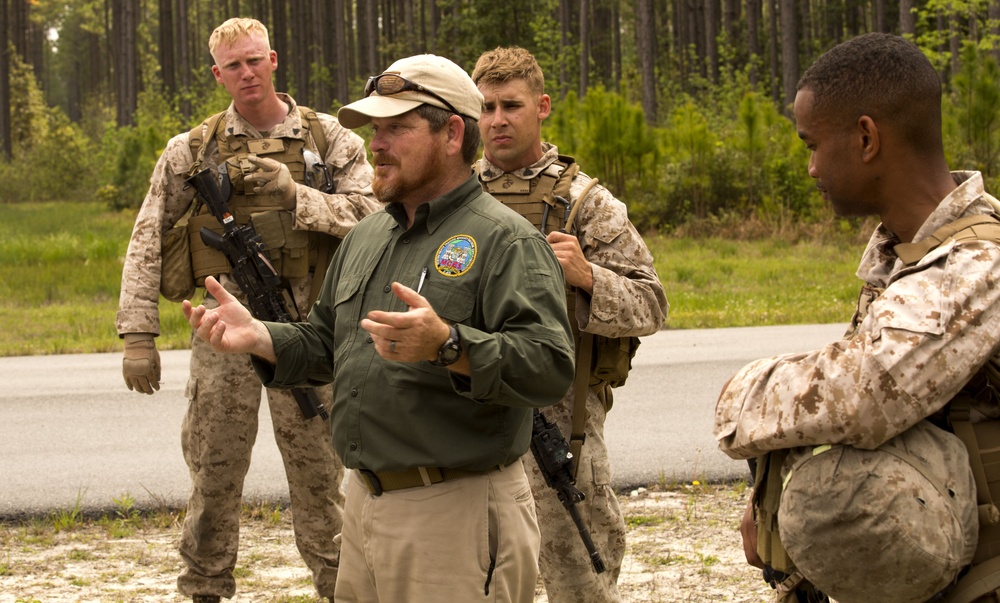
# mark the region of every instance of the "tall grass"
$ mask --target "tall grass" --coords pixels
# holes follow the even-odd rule
[[[120,351],[121,345],[115,329],[122,264],[135,216],[135,210],[111,211],[99,202],[51,202],[0,205],[0,356]],[[667,328],[701,328],[848,321],[859,286],[853,275],[863,244],[847,236],[791,236],[783,229],[758,224],[747,240],[735,240],[747,236],[747,223],[740,223],[744,231],[723,236],[650,235],[646,238],[671,305]],[[177,349],[189,346],[190,332],[177,304],[160,299],[161,335],[156,342],[160,349]],[[715,226],[716,232],[725,232],[725,224]],[[760,238],[761,231],[774,236]]]
[[[134,211],[112,212],[99,202],[47,202],[39,203],[0,204],[0,334],[0,356],[117,351],[122,348],[115,327],[122,265],[135,215]],[[161,306],[162,334],[157,343],[162,350],[188,346],[189,330],[177,305],[163,302]]]

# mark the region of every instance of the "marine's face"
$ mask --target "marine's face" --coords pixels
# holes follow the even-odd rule
[[[274,93],[272,74],[277,68],[277,56],[275,51],[269,49],[267,44],[258,34],[241,38],[231,45],[221,45],[216,48],[215,55],[216,64],[211,69],[218,83],[224,86],[237,105],[254,105],[264,101]]]
[[[541,122],[549,115],[551,107],[549,95],[532,93],[526,80],[514,79],[501,83],[482,83],[478,87],[485,100],[479,123],[480,134],[484,144],[484,154],[489,161],[506,172],[532,165],[541,158]]]
[[[374,133],[370,146],[373,155],[374,177],[372,189],[377,199],[383,203],[398,202],[406,204],[423,202],[436,196],[436,185],[439,178],[446,173],[442,165],[445,154],[444,144],[447,138],[448,127],[436,133],[430,131],[429,123],[413,110],[402,115],[388,118],[371,118],[371,125]]]
[[[813,109],[813,92],[806,87],[796,94],[794,109],[798,134],[810,151],[808,174],[816,180],[816,185],[824,200],[831,204],[836,214],[842,216],[865,216],[876,212],[866,204],[864,191],[860,187],[862,167],[861,152],[856,129],[853,124],[843,124]]]

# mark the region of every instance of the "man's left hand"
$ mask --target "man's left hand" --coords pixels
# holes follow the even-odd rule
[[[564,271],[565,279],[567,284],[585,291],[589,294],[593,294],[593,269],[591,264],[584,255],[577,237],[563,232],[554,231],[547,234],[547,239]]]
[[[261,194],[274,195],[285,210],[293,210],[296,205],[296,183],[293,181],[287,166],[273,159],[257,157],[250,157],[249,161],[256,166],[258,170],[244,177],[244,181],[254,184],[253,190],[255,194]]]

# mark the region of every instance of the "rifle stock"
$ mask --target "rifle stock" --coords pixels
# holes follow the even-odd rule
[[[281,291],[281,279],[268,259],[265,246],[252,224],[238,225],[229,210],[226,201],[230,187],[227,172],[222,172],[222,188],[216,179],[211,168],[206,168],[188,178],[186,182],[191,185],[224,229],[222,235],[204,227],[199,231],[204,244],[223,253],[231,265],[233,277],[247,297],[247,305],[255,318],[266,321],[288,323],[292,320]],[[329,415],[312,388],[293,388],[291,392],[306,420],[318,415],[324,420],[329,420]]]

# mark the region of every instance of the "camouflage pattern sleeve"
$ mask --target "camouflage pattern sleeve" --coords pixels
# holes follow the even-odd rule
[[[340,125],[336,118],[320,112],[318,115],[328,142],[328,148],[325,160],[334,184],[334,194],[325,194],[306,186],[297,186],[295,218],[295,229],[324,232],[342,238],[358,221],[381,207],[372,194],[371,188],[373,170],[367,159],[364,141],[360,136]]]
[[[641,236],[628,218],[626,206],[601,185],[595,185],[583,200],[578,200],[578,196],[592,179],[581,172],[574,179],[570,188],[574,203],[583,201],[575,220],[575,230],[569,231],[578,235],[586,258],[593,266],[594,287],[592,297],[583,292],[577,293],[576,310],[578,323],[585,332],[612,338],[649,335],[658,331],[666,319],[668,304],[662,285],[654,267],[652,256]]]
[[[992,242],[973,241],[959,245],[947,244],[930,254],[916,268],[896,273],[882,294],[870,302],[867,313],[850,337],[813,352],[759,360],[745,367],[725,386],[716,406],[714,433],[723,451],[733,458],[750,458],[775,449],[832,444],[847,444],[868,450],[876,447],[942,408],[994,353],[1000,340],[1000,248]]]
[[[116,328],[120,336],[126,333],[160,333],[160,326],[158,309],[161,268],[161,242],[163,234],[175,225],[188,209],[194,197],[194,189],[185,189],[185,178],[193,161],[188,144],[188,135],[186,131],[172,138],[159,158],[150,180],[150,187],[139,210],[125,257],[122,275],[119,309],[116,319]]]

